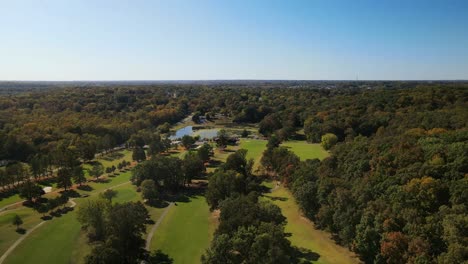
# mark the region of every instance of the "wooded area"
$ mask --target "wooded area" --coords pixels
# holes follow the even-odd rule
[[[0,168],[0,184],[4,198],[18,191],[29,201],[42,196],[33,180],[56,176],[60,187],[67,189],[74,182],[78,184],[84,180],[82,163],[120,147],[133,148],[136,161],[147,160],[137,151],[147,147],[152,159],[136,166],[131,180],[143,190],[148,186],[163,185],[173,192],[189,183],[194,175],[203,171],[207,154],[200,151],[183,159],[157,155],[171,147],[165,137],[171,126],[193,113],[211,120],[220,116],[227,117],[237,124],[257,124],[259,133],[270,140],[261,161],[264,176],[276,178],[291,190],[305,215],[319,227],[332,233],[337,242],[350,248],[366,263],[462,263],[468,259],[467,217],[468,191],[468,83],[381,82],[341,82],[331,83],[295,82],[265,82],[180,84],[124,85],[77,87],[70,86],[33,90],[11,89],[0,97],[0,160],[6,165]],[[203,257],[204,263],[256,263],[260,260],[270,263],[291,263],[299,260],[302,253],[291,247],[284,231],[284,218],[277,206],[257,200],[262,191],[259,178],[253,174],[253,161],[247,160],[245,151],[239,150],[227,158],[226,162],[210,176],[206,199],[213,210],[221,208],[220,223],[211,247]],[[305,139],[330,150],[331,156],[321,160],[302,160],[280,143],[295,139]],[[108,208],[110,216],[141,209],[139,204]],[[158,195],[149,187],[147,199],[157,199]],[[137,222],[134,227],[142,233],[143,223]],[[269,247],[277,249],[273,255]],[[255,244],[260,238],[264,242]]]

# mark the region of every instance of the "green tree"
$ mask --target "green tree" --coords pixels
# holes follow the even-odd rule
[[[274,134],[272,135],[271,135],[269,139],[267,144],[267,148],[270,149],[275,148],[280,146],[281,142],[278,137]]]
[[[202,159],[201,160],[205,162],[209,160],[212,154],[212,148],[210,144],[204,143],[197,151],[198,156]]]
[[[140,147],[137,147],[133,149],[132,158],[135,161],[140,162],[146,160],[146,155],[144,149]]]
[[[57,173],[57,186],[60,188],[64,188],[66,192],[66,190],[71,187],[72,183],[71,176],[72,178],[72,171],[71,169],[67,167],[62,167],[64,168],[60,168]]]
[[[28,200],[29,201],[31,201],[38,198],[42,195],[44,194],[44,192],[41,187],[30,180],[24,182],[20,189],[20,191],[19,196]]]
[[[321,137],[321,143],[322,147],[326,150],[328,150],[335,145],[338,141],[338,140],[337,136],[331,133],[327,133]]]
[[[96,178],[97,181],[102,174],[103,174],[104,170],[104,168],[102,164],[98,162],[95,162],[92,167],[89,173],[91,176]]]
[[[16,229],[17,231],[20,230],[20,227],[23,223],[23,219],[22,221],[21,217],[17,214],[16,213],[13,219],[12,224],[16,226]]]
[[[183,160],[183,170],[185,177],[185,181],[186,183],[190,183],[192,179],[196,178],[200,178],[204,173],[206,169],[205,168],[203,160],[201,159],[197,153],[193,152],[188,152],[185,156]]]
[[[79,184],[81,186],[85,181],[86,183],[86,178],[84,174],[83,168],[81,166],[77,166],[73,168],[73,176],[74,182]]]
[[[218,131],[217,135],[217,139],[216,144],[217,142],[218,147],[222,147],[223,148],[227,146],[229,138],[226,130],[222,129]]]
[[[244,175],[245,177],[252,175],[252,171],[254,162],[253,159],[247,160],[247,150],[245,149],[239,149],[234,153],[229,155],[223,167],[226,170],[233,170]]]
[[[112,189],[108,189],[106,190],[102,193],[100,194],[102,198],[103,198],[109,201],[110,202],[112,202],[112,199],[117,196],[117,191],[116,191]]]
[[[186,150],[190,149],[192,145],[196,142],[194,138],[193,137],[188,135],[184,135],[181,140],[182,144]]]
[[[88,236],[91,241],[102,241],[105,239],[106,231],[106,221],[109,208],[110,205],[108,201],[100,199],[101,200],[89,200],[81,206],[80,206],[78,210],[77,215],[78,220],[88,232]]]
[[[157,188],[155,183],[154,180],[150,179],[149,179],[142,181],[142,182],[140,186],[143,199],[147,199],[150,203],[159,198]]]

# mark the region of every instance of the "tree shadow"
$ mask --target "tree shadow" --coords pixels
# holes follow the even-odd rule
[[[236,150],[226,149],[224,149],[223,152],[226,152],[231,153],[236,152]],[[235,145],[234,143],[233,145]]]
[[[223,163],[221,161],[217,160],[210,160],[207,165],[206,167],[209,168],[214,168],[219,166]]]
[[[52,219],[52,216],[50,215],[45,215],[41,217],[42,220],[47,221]]]
[[[59,192],[66,197],[76,198],[81,196],[77,191],[73,190],[69,190],[65,191]]]
[[[294,247],[294,254],[297,259],[300,259],[300,263],[311,263],[317,261],[320,257],[321,256],[317,253],[305,248]],[[306,261],[308,262],[303,262]]]
[[[264,196],[266,195],[262,196],[273,201],[287,201],[288,199],[287,197],[271,196]]]
[[[20,227],[15,230],[18,234],[25,234],[26,233],[26,229]]]
[[[109,183],[111,180],[107,178],[100,178],[96,180],[95,178],[94,182],[99,183]]]
[[[148,259],[149,263],[166,264],[171,264],[174,262],[172,258],[168,255],[162,252],[161,250],[157,250],[157,251],[152,252]]]
[[[170,204],[166,201],[162,200],[156,200],[154,201],[148,201],[147,204],[148,205],[152,207],[159,208],[164,208],[168,206]]]
[[[78,186],[77,189],[85,191],[91,191],[95,189],[89,185],[80,185],[82,186]]]

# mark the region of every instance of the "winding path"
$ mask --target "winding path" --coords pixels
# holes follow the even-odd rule
[[[0,258],[0,264],[4,262],[4,261],[8,256],[23,240],[31,233],[45,223],[45,221],[42,221],[31,229],[29,230],[16,241],[15,242],[15,243],[11,245],[8,249]]]
[[[4,261],[15,248],[30,234],[46,222],[47,221],[41,221],[41,222],[29,230],[16,241],[15,242],[15,243],[10,246],[0,258],[0,264],[2,264]],[[72,204],[71,205],[70,207],[72,208],[76,206],[76,201],[75,203],[73,198],[68,201]]]
[[[26,201],[27,200],[21,200],[23,201],[16,202],[5,206],[1,208],[0,207],[0,212],[7,211],[7,209],[16,205],[19,205]]]
[[[172,207],[173,203],[171,202],[165,209],[164,211],[157,221],[153,226],[148,234],[146,241],[146,244],[145,249],[149,251],[152,238],[153,237],[155,232],[168,212],[171,207]],[[1,261],[0,263],[1,264]]]
[[[29,230],[23,235],[13,244],[8,248],[0,258],[0,264],[2,264],[9,255],[24,239],[28,237],[28,235],[34,231],[46,222],[47,221],[43,221],[38,224]],[[158,226],[160,224],[160,220],[164,217],[172,203],[165,209],[165,210],[163,214],[155,225],[156,227],[151,228],[153,233],[157,228],[157,224]],[[129,181],[122,183],[94,193],[92,194],[96,194],[104,191],[108,189],[117,187],[130,183],[130,181]],[[70,207],[72,208],[76,206],[77,205],[73,198],[69,200],[69,201],[71,205]],[[152,235],[151,233],[151,237],[150,240],[151,242]],[[14,205],[12,204],[7,207]],[[3,210],[5,207],[1,209]]]

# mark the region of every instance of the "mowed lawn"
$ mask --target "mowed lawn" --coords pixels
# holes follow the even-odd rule
[[[338,245],[330,238],[330,234],[324,231],[316,229],[311,221],[302,216],[300,209],[291,193],[285,187],[280,187],[273,192],[265,195],[263,199],[270,201],[277,205],[281,208],[282,213],[287,219],[287,223],[285,231],[291,234],[290,240],[294,246],[307,249],[321,256],[313,263],[329,264],[340,263],[359,263],[358,259],[354,257],[353,253],[347,249]],[[310,144],[304,141],[286,141],[281,145],[287,147],[303,160],[317,158],[321,160],[329,155],[319,144]],[[268,182],[263,184],[271,188],[277,185],[272,182]]]
[[[305,141],[285,141],[280,145],[287,148],[291,151],[295,153],[301,160],[313,159],[317,158],[321,160],[329,156],[329,153],[325,150],[324,150],[320,144],[315,144],[309,143]]]
[[[18,202],[23,201],[23,199],[19,197],[19,194],[17,194],[4,198],[0,198],[0,209],[11,204]]]
[[[216,228],[216,223],[211,214],[205,199],[203,196],[190,197],[190,202],[179,202],[171,207],[155,233],[151,245],[151,251],[160,250],[173,259],[175,264],[182,263],[200,263],[200,257],[209,246],[214,232]]]
[[[239,147],[240,149],[244,149],[248,150],[247,155],[247,159],[254,159],[255,162],[254,167],[257,168],[260,164],[260,160],[263,153],[266,148],[267,142],[266,140],[250,139],[241,139],[241,141]]]
[[[289,238],[293,245],[300,248],[305,248],[320,255],[317,261],[312,262],[314,263],[331,264],[338,263],[342,264],[351,263],[359,263],[358,259],[347,249],[338,245],[330,238],[330,234],[324,231],[319,230],[315,228],[312,222],[301,215],[300,210],[291,193],[286,188],[280,187],[269,194],[265,195],[264,199],[272,202],[280,207],[283,214],[287,219],[287,223],[285,231],[292,234]]]
[[[81,231],[81,226],[76,217],[76,210],[89,199],[97,199],[99,193],[105,189],[119,184],[120,186],[112,188],[118,192],[112,202],[119,202],[136,201],[140,199],[139,195],[131,184],[127,183],[130,177],[130,171],[113,178],[112,177],[108,183],[92,183],[93,189],[89,194],[92,195],[88,198],[79,198],[75,199],[77,206],[75,210],[59,217],[55,217],[45,223],[28,236],[9,256],[4,263],[38,263],[39,260],[47,260],[48,263],[82,263],[84,257],[89,251],[89,247],[86,240]]]

